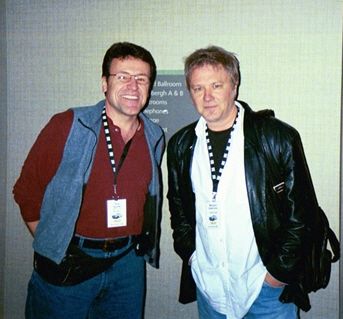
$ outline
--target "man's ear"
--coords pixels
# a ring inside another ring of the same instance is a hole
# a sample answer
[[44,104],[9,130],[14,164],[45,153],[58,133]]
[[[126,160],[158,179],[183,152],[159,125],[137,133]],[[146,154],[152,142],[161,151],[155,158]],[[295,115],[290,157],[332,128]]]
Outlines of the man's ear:
[[107,89],[107,85],[108,87],[107,83],[107,79],[104,75],[101,80],[101,84],[103,93],[106,95]]
[[235,84],[234,88],[235,92],[235,101],[238,97],[239,89],[239,84]]

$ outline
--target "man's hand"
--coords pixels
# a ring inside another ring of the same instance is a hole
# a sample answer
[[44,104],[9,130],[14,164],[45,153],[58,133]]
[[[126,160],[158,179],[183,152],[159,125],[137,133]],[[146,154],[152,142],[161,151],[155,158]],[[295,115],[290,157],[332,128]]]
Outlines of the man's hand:
[[39,219],[38,221],[28,222],[26,224],[32,236],[34,237],[35,231],[37,226],[39,222]]
[[271,274],[267,272],[266,276],[265,277],[265,282],[269,285],[276,288],[283,287],[286,285],[285,283],[281,282],[274,278]]

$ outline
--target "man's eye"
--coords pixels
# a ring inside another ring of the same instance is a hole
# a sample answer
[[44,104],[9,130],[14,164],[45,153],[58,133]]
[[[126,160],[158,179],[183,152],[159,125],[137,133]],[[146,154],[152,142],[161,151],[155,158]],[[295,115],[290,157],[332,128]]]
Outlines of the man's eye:
[[213,89],[219,89],[223,87],[223,84],[221,83],[215,83],[212,85]]
[[120,74],[117,75],[118,80],[126,82],[124,81],[128,81],[129,77],[128,75]]
[[202,91],[202,88],[200,87],[193,87],[192,89],[194,93],[198,93]]
[[135,78],[137,82],[141,84],[145,84],[149,83],[149,78],[147,76],[141,75],[140,76],[136,76]]

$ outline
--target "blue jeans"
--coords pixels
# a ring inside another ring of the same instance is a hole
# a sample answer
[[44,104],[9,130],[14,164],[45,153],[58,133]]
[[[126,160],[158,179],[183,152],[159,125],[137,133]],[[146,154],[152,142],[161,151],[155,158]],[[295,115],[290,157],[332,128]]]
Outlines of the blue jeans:
[[[276,288],[272,287],[265,283],[264,282],[261,291],[259,295],[252,305],[248,312],[242,319],[298,319],[297,308],[293,303],[281,303],[278,299],[283,289],[284,288]],[[226,317],[226,315],[220,313],[214,310],[200,291],[197,288],[197,301],[199,316],[200,319],[231,319]]]
[[[34,271],[28,286],[28,293],[25,314],[27,319],[63,319],[67,318],[78,319],[141,319],[143,316],[145,297],[146,280],[145,263],[143,257],[137,256],[133,249],[128,254],[113,264],[109,269],[102,273],[77,285],[61,287],[49,284],[45,281]],[[87,254],[97,257],[113,256],[119,254],[129,247],[125,247],[114,252],[110,253],[97,249],[82,248]]]

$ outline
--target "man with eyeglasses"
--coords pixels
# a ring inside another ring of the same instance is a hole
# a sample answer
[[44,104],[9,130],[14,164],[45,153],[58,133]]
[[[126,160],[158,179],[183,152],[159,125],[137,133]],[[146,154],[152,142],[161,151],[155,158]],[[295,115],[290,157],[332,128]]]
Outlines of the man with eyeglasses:
[[148,100],[156,75],[156,65],[149,51],[133,43],[121,42],[112,45],[105,54],[102,67],[102,88],[106,99],[92,106],[73,108],[53,116],[39,135],[29,153],[13,191],[14,197],[20,208],[23,219],[34,238],[34,270],[29,284],[26,305],[26,318],[39,319],[71,318],[75,319],[98,318],[142,319],[145,299],[145,261],[158,268],[161,205],[162,195],[160,163],[164,149],[164,136],[162,128],[153,123],[141,112]]

